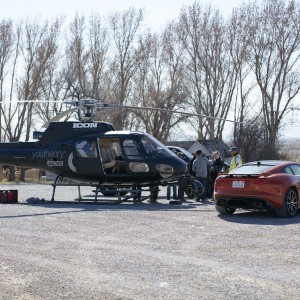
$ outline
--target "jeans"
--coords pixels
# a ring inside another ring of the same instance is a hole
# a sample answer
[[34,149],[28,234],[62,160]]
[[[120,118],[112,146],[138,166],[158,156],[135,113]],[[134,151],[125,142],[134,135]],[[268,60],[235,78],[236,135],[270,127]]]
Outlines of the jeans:
[[179,180],[178,183],[179,187],[178,188],[178,198],[181,202],[182,201],[184,200],[184,196],[185,188],[187,184],[188,178],[186,176],[182,176]]
[[204,200],[206,195],[206,186],[207,178],[203,177],[196,177],[196,180],[200,182],[200,184],[201,182],[204,188],[202,194],[200,194],[197,198],[197,200]]

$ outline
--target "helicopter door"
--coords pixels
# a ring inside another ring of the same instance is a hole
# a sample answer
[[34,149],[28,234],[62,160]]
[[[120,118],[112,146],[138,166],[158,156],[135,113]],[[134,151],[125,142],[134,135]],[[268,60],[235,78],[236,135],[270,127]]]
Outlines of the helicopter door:
[[100,151],[100,155],[104,172],[108,174],[116,174],[122,172],[120,171],[124,169],[124,161],[120,145],[120,141],[118,139],[106,138],[102,138],[98,140],[98,143]]
[[75,149],[76,157],[74,161],[74,164],[78,172],[79,169],[80,174],[84,176],[97,176],[101,173],[103,173],[103,169],[100,158],[99,157],[97,149],[97,144],[96,140],[78,139],[75,145]]

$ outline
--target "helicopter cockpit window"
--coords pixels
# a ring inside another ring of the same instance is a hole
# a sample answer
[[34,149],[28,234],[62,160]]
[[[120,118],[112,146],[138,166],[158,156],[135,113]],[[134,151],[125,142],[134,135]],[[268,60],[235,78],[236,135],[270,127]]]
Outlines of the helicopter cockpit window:
[[152,153],[156,148],[156,147],[151,140],[150,140],[146,138],[142,138],[141,141],[147,154]]
[[144,147],[147,154],[154,154],[154,153],[164,157],[174,156],[174,154],[162,144],[157,140],[154,138],[150,136],[146,136],[142,138],[141,141]]
[[83,157],[89,158],[93,158],[97,157],[97,150],[95,141],[85,140],[78,140],[75,145],[76,152],[78,156]]
[[130,139],[125,139],[123,143],[124,150],[127,158],[130,159],[142,160],[143,158],[143,157],[139,148],[138,144],[134,140]]

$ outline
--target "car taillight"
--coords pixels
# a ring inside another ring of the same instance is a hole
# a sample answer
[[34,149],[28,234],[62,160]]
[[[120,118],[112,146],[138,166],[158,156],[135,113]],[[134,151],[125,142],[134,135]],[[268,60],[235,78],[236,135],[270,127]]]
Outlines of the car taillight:
[[223,179],[217,179],[217,181],[218,185],[222,185],[225,184],[225,180]]
[[253,183],[254,184],[262,186],[267,184],[270,185],[278,185],[283,184],[283,182],[276,180],[269,180],[263,179],[259,180],[261,179],[257,179],[252,181]]

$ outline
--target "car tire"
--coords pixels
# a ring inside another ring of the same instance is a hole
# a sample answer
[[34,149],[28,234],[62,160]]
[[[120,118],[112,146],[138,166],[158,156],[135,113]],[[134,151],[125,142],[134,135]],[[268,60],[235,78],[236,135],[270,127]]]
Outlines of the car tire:
[[285,195],[281,208],[276,209],[277,216],[283,218],[289,218],[294,216],[297,214],[298,206],[298,196],[296,191],[292,188],[290,188]]
[[188,183],[185,187],[184,192],[185,190],[185,193],[189,199],[192,199],[196,197],[195,195],[197,194],[197,186],[196,186],[192,183]]
[[219,213],[225,215],[231,215],[237,210],[234,208],[229,208],[222,206],[220,206],[216,205],[215,207],[218,212]]
[[203,193],[203,187],[202,183],[198,181],[193,179],[194,180],[190,180],[185,187],[185,194],[186,194],[188,198],[192,199],[197,197]]

